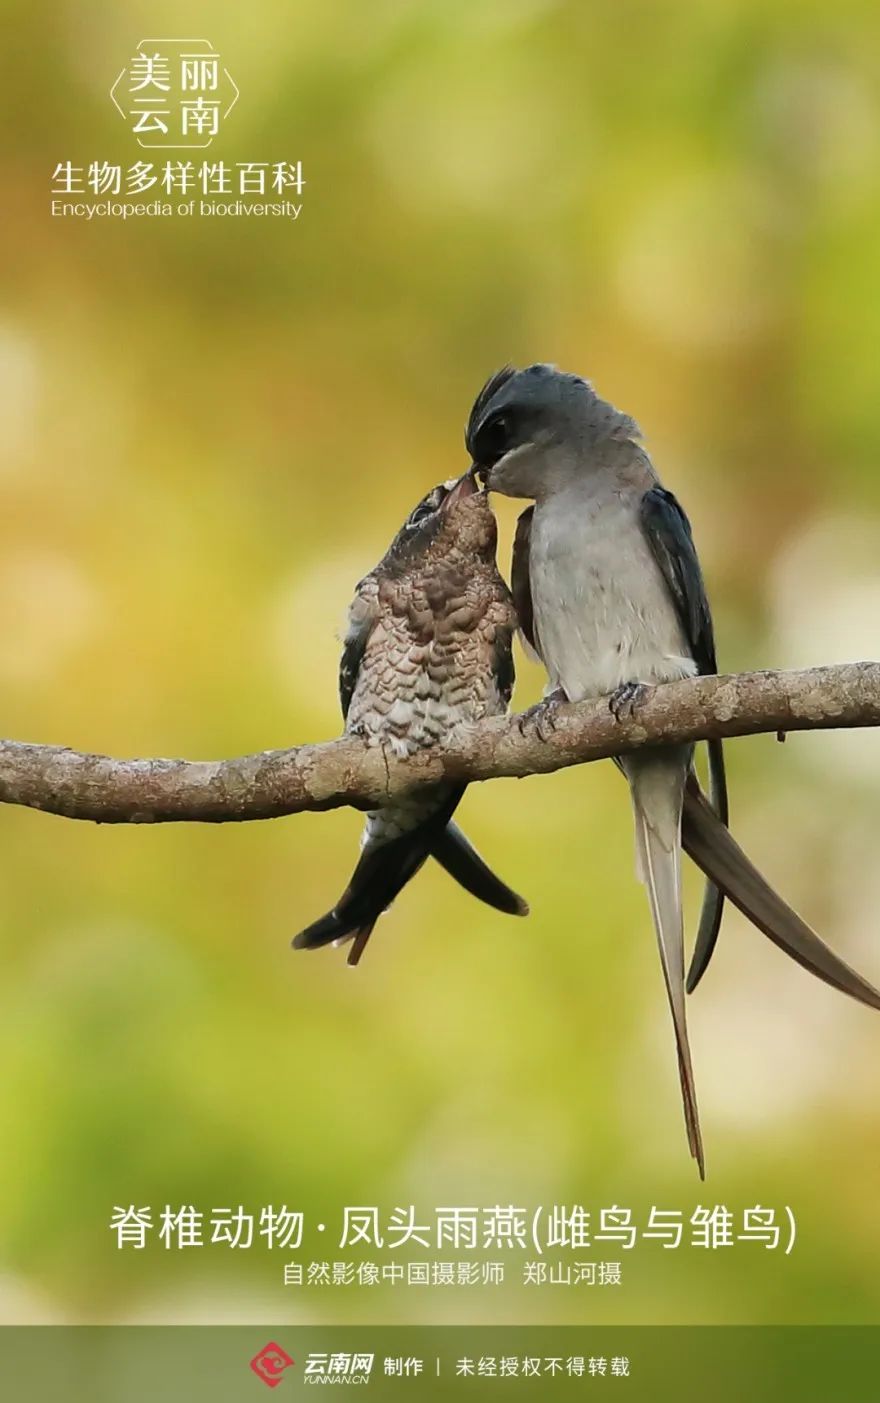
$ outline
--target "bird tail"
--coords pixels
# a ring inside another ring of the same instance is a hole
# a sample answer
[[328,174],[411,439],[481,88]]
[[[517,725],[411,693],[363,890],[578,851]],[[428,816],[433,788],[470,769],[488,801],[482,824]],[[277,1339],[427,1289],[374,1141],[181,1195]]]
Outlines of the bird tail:
[[456,881],[469,893],[493,908],[507,914],[525,916],[529,910],[528,903],[496,876],[476,851],[455,823],[450,822],[436,838],[431,849],[431,854]]
[[319,948],[331,943],[349,940],[353,942],[347,963],[354,965],[358,962],[378,918],[425,862],[429,852],[429,846],[418,830],[381,844],[367,844],[364,848],[346,890],[331,911],[298,934],[292,942],[296,949],[310,949]]
[[[880,992],[835,954],[775,891],[750,861],[717,816],[701,790],[695,776],[690,775],[686,786],[682,819],[682,840],[685,851],[715,885],[774,943],[794,960],[826,983],[874,1009],[880,1009]],[[695,955],[688,977],[687,991],[693,990],[701,972]]]
[[639,875],[647,886],[675,1034],[683,1107],[690,1151],[697,1163],[701,1179],[706,1173],[685,1011],[680,827],[685,776],[690,756],[673,750],[622,757],[622,765],[629,780],[634,811]]
[[434,812],[417,826],[385,842],[367,839],[346,890],[331,911],[297,935],[291,944],[297,949],[315,949],[331,943],[349,940],[353,942],[348,958],[349,965],[357,964],[379,917],[390,905],[427,859],[438,836],[446,827],[464,792],[464,785],[444,792]]

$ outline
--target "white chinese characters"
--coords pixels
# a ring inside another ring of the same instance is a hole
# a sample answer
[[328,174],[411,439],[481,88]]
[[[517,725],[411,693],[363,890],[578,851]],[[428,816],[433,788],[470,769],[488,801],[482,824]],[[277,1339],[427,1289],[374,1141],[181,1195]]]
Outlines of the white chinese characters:
[[[628,1254],[644,1243],[658,1244],[667,1251],[686,1247],[711,1251],[730,1249],[741,1243],[790,1254],[796,1241],[796,1220],[790,1205],[780,1211],[760,1204],[735,1210],[724,1204],[698,1205],[690,1212],[653,1205],[639,1216],[628,1207],[616,1204],[589,1210],[582,1204],[526,1207],[498,1204],[484,1207],[436,1207],[428,1212],[409,1205],[384,1213],[377,1205],[344,1206],[338,1244],[340,1248],[393,1252],[414,1247],[441,1254],[447,1247],[459,1252],[512,1254],[532,1249],[539,1255],[563,1249],[579,1252],[607,1242]],[[270,1206],[251,1212],[240,1205],[203,1211],[192,1205],[165,1206],[157,1216],[149,1206],[130,1205],[113,1209],[109,1227],[117,1233],[117,1246],[141,1249],[154,1231],[165,1248],[187,1249],[211,1243],[241,1249],[250,1248],[261,1237],[268,1248],[297,1249],[304,1243],[304,1212]],[[409,1278],[409,1284],[439,1284],[432,1271],[442,1263],[409,1263],[421,1272]],[[541,1273],[538,1259],[528,1263],[527,1285],[553,1279],[553,1266]],[[619,1284],[619,1262],[598,1265],[614,1269],[615,1280],[603,1284]],[[355,1281],[353,1264],[336,1263],[350,1271],[343,1284]],[[331,1281],[331,1264],[323,1263],[325,1282]],[[592,1263],[574,1262],[574,1267],[596,1267]],[[289,1284],[300,1284],[291,1273]]]
[[139,43],[126,68],[120,72],[109,93],[115,105],[142,147],[188,148],[209,146],[238,99],[239,89],[209,40],[145,39]]
[[76,165],[70,161],[59,162],[53,171],[51,194],[56,195],[100,194],[135,195],[149,192],[168,195],[202,194],[206,196],[219,194],[273,196],[302,193],[305,183],[301,161],[243,161],[234,163],[167,159],[159,163],[136,161],[126,167],[96,160],[83,165]]

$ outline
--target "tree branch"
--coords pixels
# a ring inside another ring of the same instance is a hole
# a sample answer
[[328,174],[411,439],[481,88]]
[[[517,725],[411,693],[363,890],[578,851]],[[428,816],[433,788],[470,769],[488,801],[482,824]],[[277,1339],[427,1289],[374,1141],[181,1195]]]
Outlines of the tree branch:
[[352,738],[212,762],[165,759],[118,760],[53,746],[0,741],[0,802],[21,805],[68,817],[99,822],[244,821],[347,806],[366,809],[413,788],[441,780],[474,781],[545,773],[649,745],[763,733],[880,725],[880,663],[865,662],[793,672],[768,672],[690,679],[653,688],[632,718],[617,722],[603,699],[558,708],[555,729],[542,737],[528,721],[521,732],[517,717],[491,719],[460,730],[447,745],[403,761]]

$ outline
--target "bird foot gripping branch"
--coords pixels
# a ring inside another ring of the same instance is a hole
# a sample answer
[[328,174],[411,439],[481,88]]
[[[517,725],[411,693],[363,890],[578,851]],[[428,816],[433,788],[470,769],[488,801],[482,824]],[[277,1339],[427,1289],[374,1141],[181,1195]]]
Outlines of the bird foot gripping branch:
[[615,720],[620,721],[631,718],[647,699],[649,692],[648,686],[640,682],[628,681],[620,684],[608,699],[608,707]]
[[529,729],[533,728],[535,734],[546,743],[557,727],[560,707],[567,703],[567,698],[562,690],[557,688],[525,711],[517,715],[516,720],[521,735],[525,735]]

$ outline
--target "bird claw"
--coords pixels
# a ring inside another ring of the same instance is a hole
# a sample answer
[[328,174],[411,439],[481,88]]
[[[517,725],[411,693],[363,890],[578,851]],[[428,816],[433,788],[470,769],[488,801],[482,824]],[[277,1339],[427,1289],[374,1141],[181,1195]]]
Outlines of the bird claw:
[[560,690],[550,694],[521,714],[517,719],[519,733],[525,736],[527,727],[532,724],[539,739],[545,743],[556,729],[558,707],[567,700]]
[[611,694],[608,700],[608,708],[617,722],[631,718],[634,713],[646,700],[650,689],[647,685],[636,681],[631,681],[622,684]]

